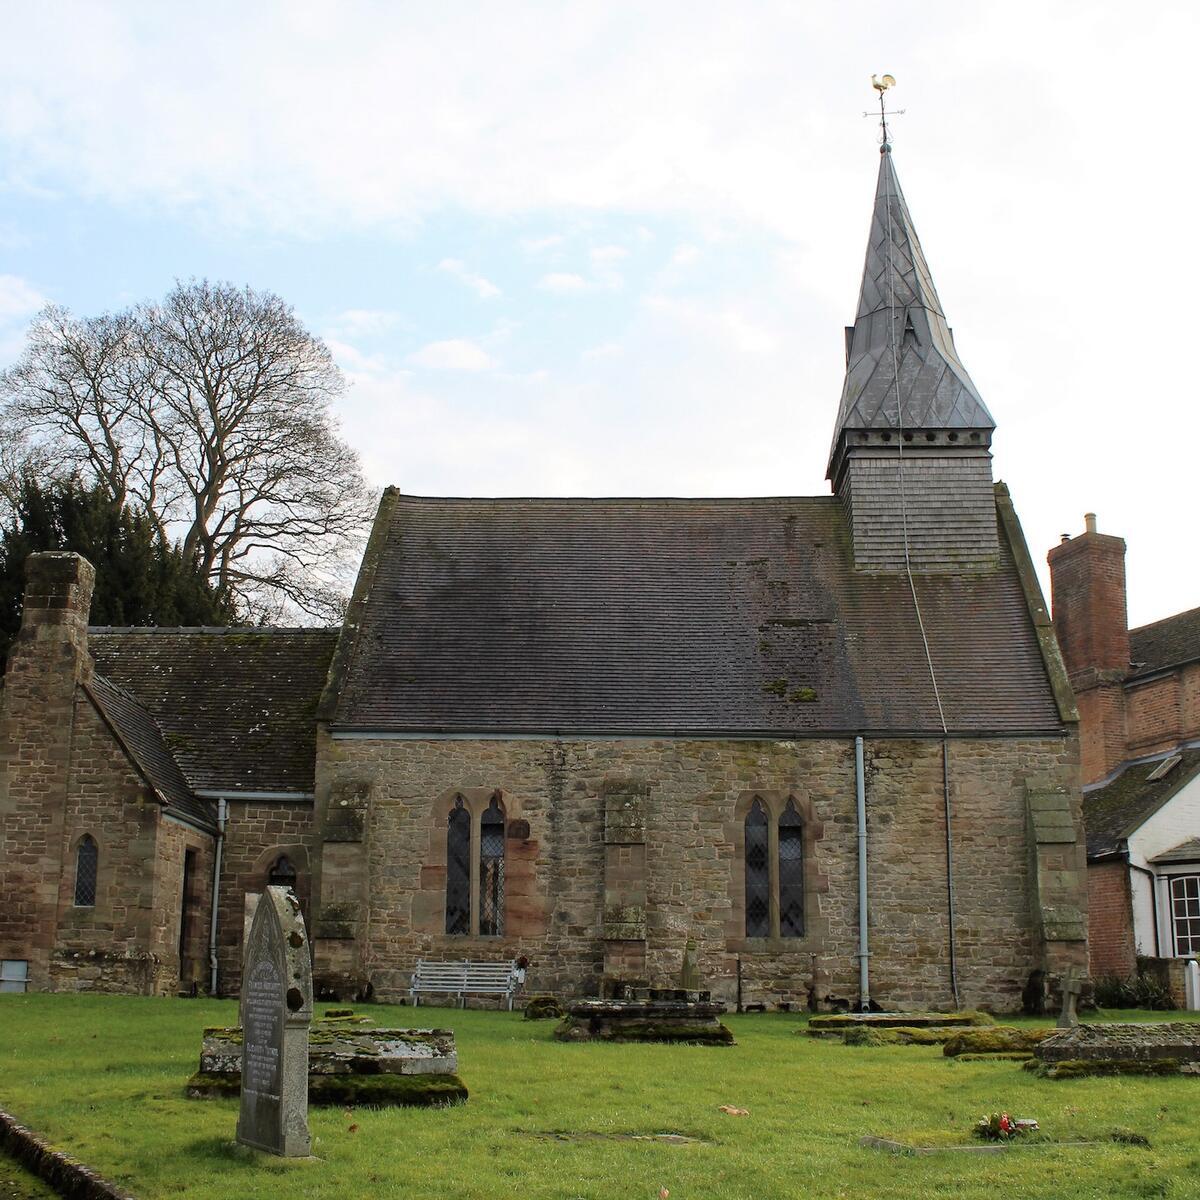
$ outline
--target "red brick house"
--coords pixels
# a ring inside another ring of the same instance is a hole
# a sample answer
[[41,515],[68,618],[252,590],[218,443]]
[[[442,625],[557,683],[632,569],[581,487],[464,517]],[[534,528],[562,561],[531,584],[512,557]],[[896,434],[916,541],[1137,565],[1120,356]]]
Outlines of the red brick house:
[[1200,608],[1131,630],[1127,623],[1124,540],[1097,532],[1094,515],[1087,515],[1085,533],[1064,540],[1049,553],[1054,623],[1079,708],[1085,823],[1087,836],[1091,971],[1095,975],[1132,976],[1139,957],[1181,959],[1200,955]]

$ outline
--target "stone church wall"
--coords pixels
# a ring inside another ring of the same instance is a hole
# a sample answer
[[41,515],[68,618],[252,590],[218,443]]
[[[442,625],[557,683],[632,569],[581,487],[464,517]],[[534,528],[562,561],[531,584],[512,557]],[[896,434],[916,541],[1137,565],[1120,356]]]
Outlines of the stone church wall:
[[309,920],[312,873],[313,819],[311,801],[243,801],[234,799],[229,802],[223,858],[218,927],[218,990],[221,995],[239,994],[246,918],[246,896],[262,894],[272,866],[281,854],[287,856],[297,870],[296,891],[305,915]]
[[[381,999],[401,999],[417,958],[530,958],[527,990],[594,995],[604,975],[640,974],[659,986],[677,980],[686,939],[696,939],[704,983],[729,1002],[737,996],[739,968],[743,1003],[854,1003],[858,995],[856,833],[852,739],[781,742],[693,740],[354,740],[326,740],[319,758],[318,826],[338,839],[322,848],[316,970],[358,971]],[[1045,967],[1026,813],[1026,786],[1074,788],[1078,748],[1073,738],[953,740],[951,746],[959,982],[962,1003],[1014,1010],[1031,971]],[[866,747],[873,999],[885,1006],[951,1005],[941,751],[939,741],[869,740]],[[794,799],[806,817],[808,914],[803,938],[746,939],[741,835],[745,811],[755,794]],[[503,937],[447,936],[444,925],[446,818],[457,794],[476,807],[498,790],[506,812],[507,923]],[[606,797],[632,795],[644,810],[644,838],[630,846],[606,847]],[[1060,866],[1078,874],[1079,908],[1086,909],[1079,843],[1065,849]],[[643,862],[645,906],[613,904],[634,895],[639,862]],[[1078,829],[1078,791],[1070,801]]]

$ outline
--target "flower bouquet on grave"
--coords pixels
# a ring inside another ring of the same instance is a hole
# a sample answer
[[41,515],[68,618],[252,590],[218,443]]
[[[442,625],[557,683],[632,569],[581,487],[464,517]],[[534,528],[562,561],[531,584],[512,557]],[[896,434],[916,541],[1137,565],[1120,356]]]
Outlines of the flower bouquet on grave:
[[1013,1119],[1005,1112],[994,1112],[981,1118],[976,1124],[973,1131],[975,1136],[984,1140],[995,1141],[1007,1141],[1024,1134],[1038,1130],[1038,1122],[1033,1118]]

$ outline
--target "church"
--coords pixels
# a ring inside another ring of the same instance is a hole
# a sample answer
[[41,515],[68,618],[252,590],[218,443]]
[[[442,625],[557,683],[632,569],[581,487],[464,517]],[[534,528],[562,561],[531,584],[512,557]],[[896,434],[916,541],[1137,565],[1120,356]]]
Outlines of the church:
[[88,628],[92,567],[74,554],[41,554],[30,559],[22,628],[10,654],[0,713],[0,989],[237,994],[246,917],[268,882],[294,887],[312,934],[316,986],[327,995],[404,999],[417,960],[528,960],[526,991],[595,996],[624,981],[672,986],[690,941],[704,986],[726,1003],[804,1008],[1039,1007],[1067,971],[1087,971],[1087,894],[1076,704],[1012,500],[990,470],[994,421],[959,357],[885,142],[881,157],[858,309],[845,341],[846,375],[828,463],[829,495],[722,499],[438,499],[385,490],[341,629]]

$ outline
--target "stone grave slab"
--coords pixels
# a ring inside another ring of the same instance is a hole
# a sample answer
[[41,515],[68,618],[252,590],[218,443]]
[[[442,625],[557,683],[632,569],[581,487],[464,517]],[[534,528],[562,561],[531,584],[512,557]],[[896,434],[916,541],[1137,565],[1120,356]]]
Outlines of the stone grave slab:
[[1121,1074],[1183,1074],[1200,1075],[1200,1022],[1155,1022],[1151,1023],[1082,1023],[1072,1028],[1059,1029],[1039,1043],[1035,1050],[1036,1059],[1027,1065],[1048,1078],[1065,1078],[1092,1075]]
[[[309,1036],[308,1092],[311,1105],[368,1103],[375,1106],[439,1106],[466,1101],[469,1092],[457,1074],[458,1065],[454,1035],[450,1030],[377,1027],[367,1018],[342,1009],[340,1015],[314,1019]],[[242,1027],[211,1027],[204,1030],[199,1070],[189,1079],[186,1090],[189,1098],[204,1099],[236,1095],[240,1086]]]
[[719,1020],[726,1010],[724,1005],[710,1001],[708,992],[697,992],[680,989],[649,989],[649,995],[644,998],[624,1000],[594,1000],[576,1001],[568,1006],[567,1015],[554,1032],[556,1040],[568,1042],[598,1041],[621,1042],[676,1042],[711,1045],[733,1045],[733,1033]]

